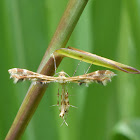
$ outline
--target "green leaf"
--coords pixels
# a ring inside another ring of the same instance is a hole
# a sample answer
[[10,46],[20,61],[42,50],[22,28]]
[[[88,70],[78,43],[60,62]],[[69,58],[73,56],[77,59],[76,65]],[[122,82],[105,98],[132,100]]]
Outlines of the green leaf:
[[128,121],[123,121],[117,124],[115,128],[114,129],[112,137],[112,140],[140,140],[140,119],[136,119]]
[[68,48],[62,48],[55,51],[54,54],[58,55],[57,54],[57,53],[62,55],[65,56],[76,59],[89,63],[105,67],[118,70],[128,73],[136,74],[140,74],[140,71],[134,68],[127,65],[122,64],[106,58],[99,56],[98,55],[87,52],[77,49],[70,47]]

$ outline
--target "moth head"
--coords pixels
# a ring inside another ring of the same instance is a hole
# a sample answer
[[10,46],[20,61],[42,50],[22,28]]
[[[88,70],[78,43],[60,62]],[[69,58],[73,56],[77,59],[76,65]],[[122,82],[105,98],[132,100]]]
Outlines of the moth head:
[[65,77],[66,73],[64,71],[60,71],[59,74],[60,77]]
[[62,70],[63,71],[61,71],[58,73],[59,77],[66,77],[66,74],[69,78],[70,77],[67,73]]

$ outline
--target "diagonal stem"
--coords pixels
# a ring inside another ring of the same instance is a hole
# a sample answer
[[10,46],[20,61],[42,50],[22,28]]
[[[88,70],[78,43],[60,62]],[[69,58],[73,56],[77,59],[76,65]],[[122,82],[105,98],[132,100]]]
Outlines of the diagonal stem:
[[[53,75],[54,73],[54,62],[52,56],[50,59],[50,55],[57,49],[64,47],[67,43],[72,32],[75,27],[77,22],[83,11],[86,5],[88,0],[69,0],[69,2],[61,20],[51,41],[43,58],[38,70],[39,73],[49,75]],[[32,83],[27,93],[19,110],[11,127],[6,137],[6,140],[15,140],[20,139],[26,128],[35,111],[41,100],[48,85],[40,85],[38,84],[34,85]],[[56,64],[57,67],[60,63],[62,59],[62,57],[58,56],[55,57],[57,63]]]

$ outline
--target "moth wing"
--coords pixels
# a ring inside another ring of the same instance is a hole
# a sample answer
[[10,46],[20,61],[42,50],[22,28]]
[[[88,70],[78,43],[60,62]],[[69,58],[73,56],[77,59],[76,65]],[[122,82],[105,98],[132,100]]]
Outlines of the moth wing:
[[86,83],[87,84],[93,82],[100,83],[104,85],[106,85],[108,81],[109,82],[110,82],[112,77],[117,75],[113,72],[108,70],[99,70],[91,73],[78,76],[73,77],[69,77],[69,81],[71,82],[78,83],[81,85],[82,83]]
[[25,69],[14,68],[9,70],[8,71],[10,75],[11,76],[9,77],[14,79],[14,83],[17,83],[19,81],[29,80],[39,82],[43,82],[44,80],[46,84],[47,83],[54,82],[56,77],[48,76],[41,74],[30,71]]

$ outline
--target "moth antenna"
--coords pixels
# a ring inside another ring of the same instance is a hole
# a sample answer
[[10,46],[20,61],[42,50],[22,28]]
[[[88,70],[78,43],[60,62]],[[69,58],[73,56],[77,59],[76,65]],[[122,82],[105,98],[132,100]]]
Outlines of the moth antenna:
[[68,75],[66,76],[70,77],[66,72],[65,75]]
[[51,54],[54,60],[54,63],[55,73],[56,75],[56,68],[57,70],[56,66],[56,62],[54,54],[53,53]]
[[78,68],[83,59],[81,59],[76,68],[73,74],[73,77],[77,71]]

